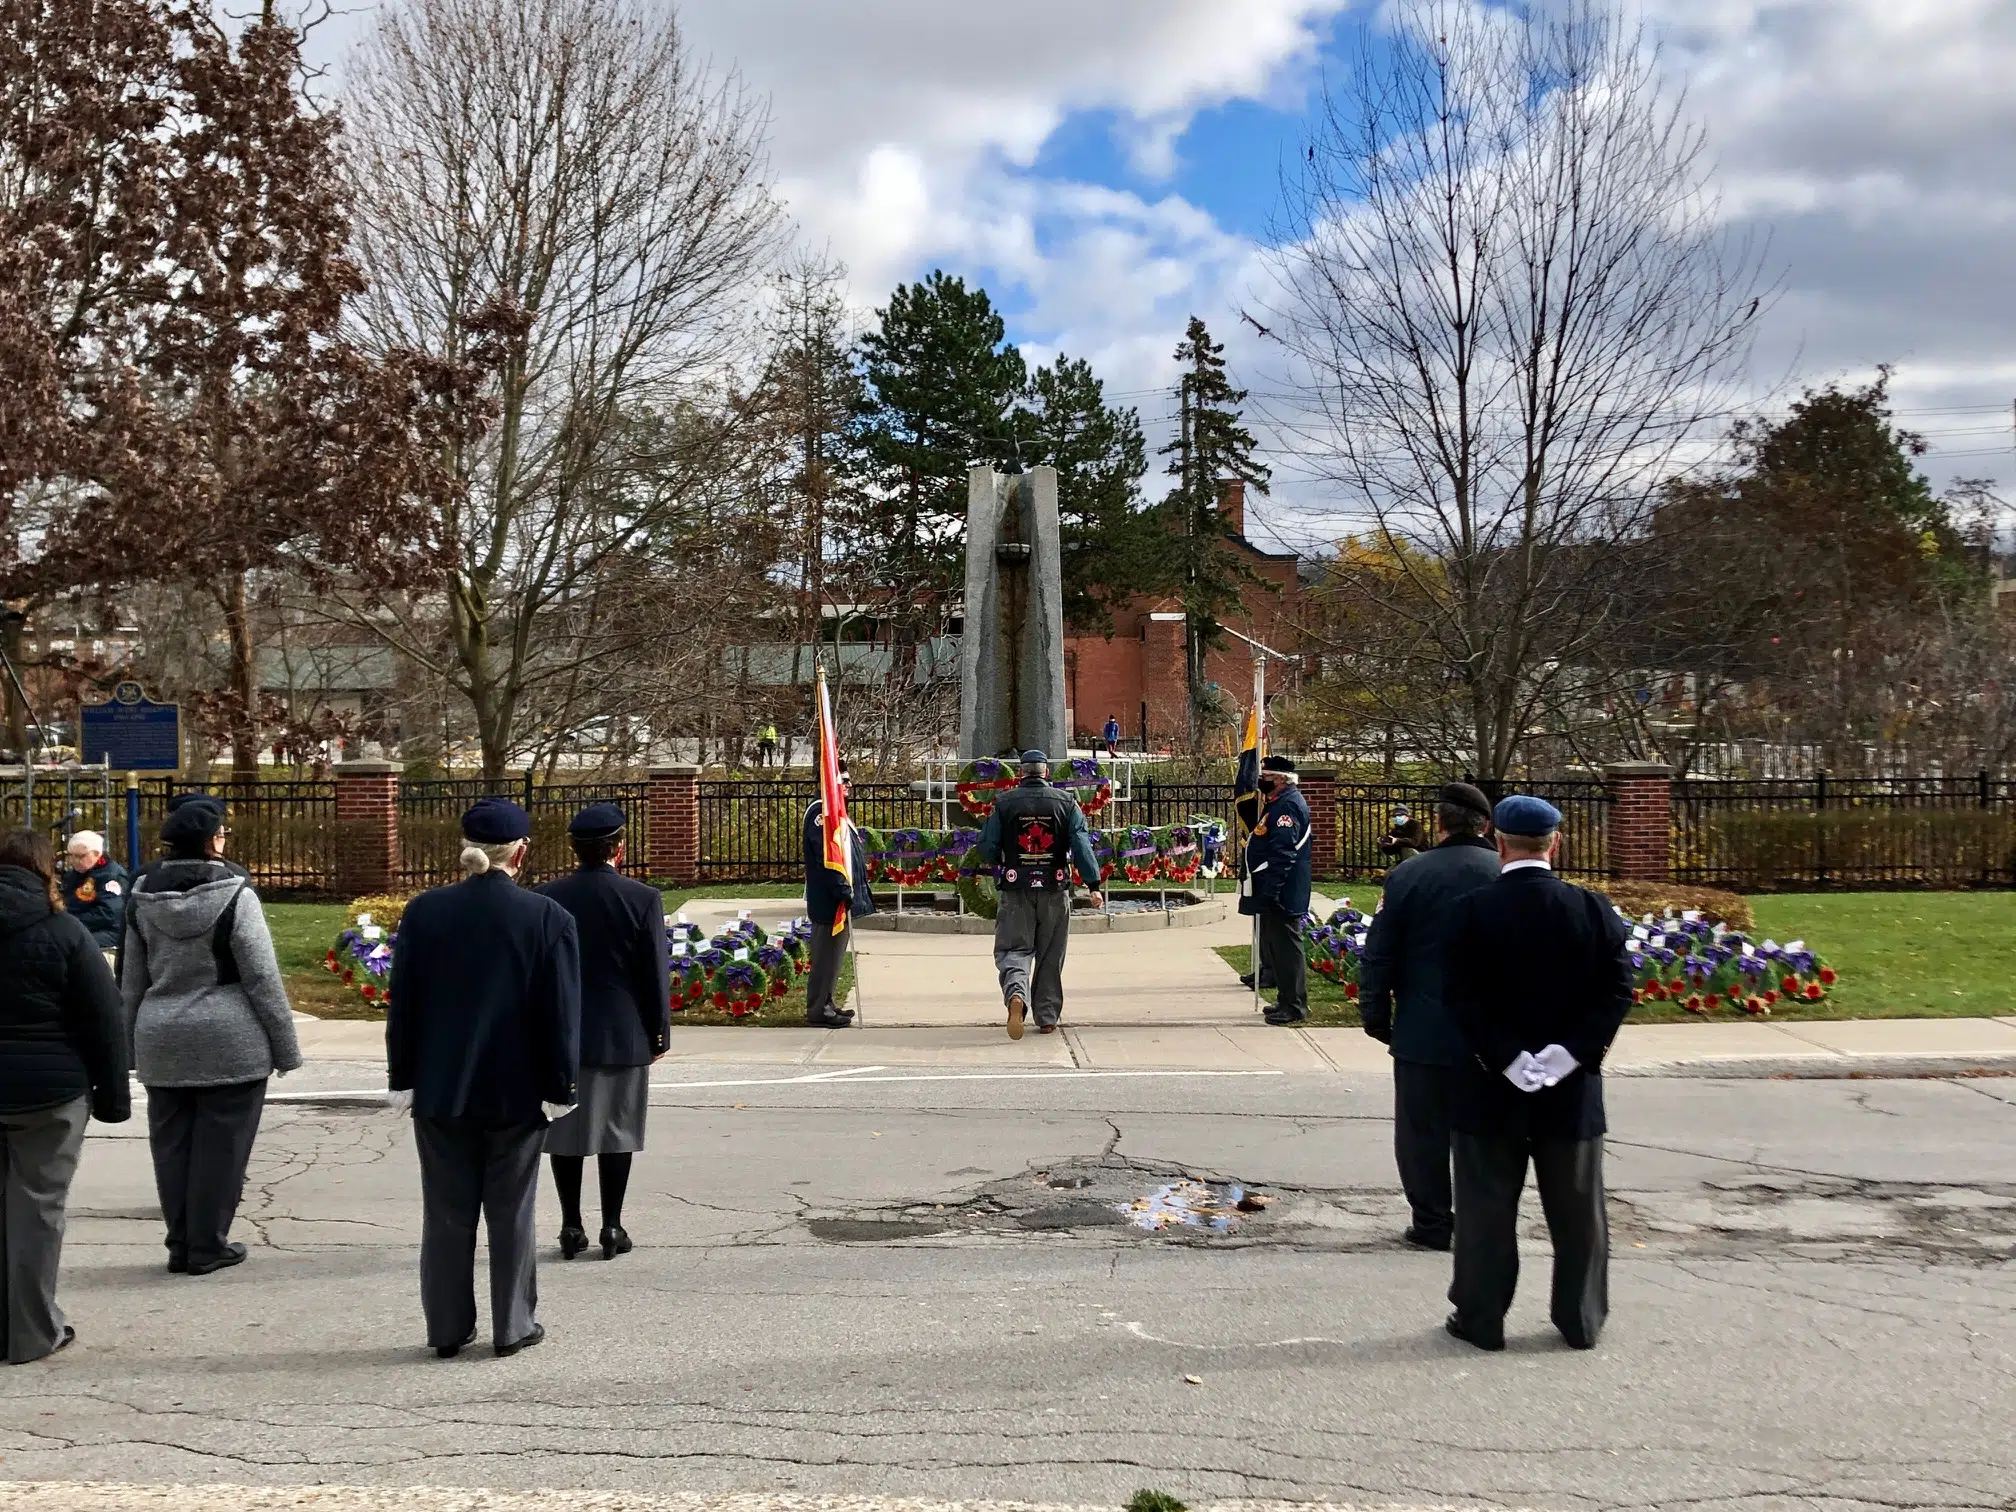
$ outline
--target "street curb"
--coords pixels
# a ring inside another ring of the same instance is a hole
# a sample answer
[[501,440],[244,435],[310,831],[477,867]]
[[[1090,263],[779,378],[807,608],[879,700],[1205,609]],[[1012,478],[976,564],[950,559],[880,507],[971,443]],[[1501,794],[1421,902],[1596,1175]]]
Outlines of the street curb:
[[[199,1485],[140,1485],[54,1481],[46,1482],[0,1482],[0,1512],[42,1512],[59,1506],[66,1512],[316,1512],[1116,1512],[1115,1506],[783,1493],[643,1493],[628,1491],[535,1490],[514,1491],[428,1486],[395,1487]],[[1239,1500],[1196,1503],[1195,1512],[1465,1512],[1446,1504],[1346,1503]]]
[[2016,1076],[2016,1055],[1903,1054],[1899,1055],[1838,1055],[1677,1060],[1604,1069],[1605,1078],[1780,1079],[1813,1080],[1951,1078]]

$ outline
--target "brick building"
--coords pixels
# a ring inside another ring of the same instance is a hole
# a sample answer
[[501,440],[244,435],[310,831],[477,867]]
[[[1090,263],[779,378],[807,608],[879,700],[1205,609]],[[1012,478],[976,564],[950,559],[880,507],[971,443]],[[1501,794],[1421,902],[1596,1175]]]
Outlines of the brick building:
[[[1184,615],[1177,599],[1139,598],[1114,610],[1112,634],[1068,636],[1065,641],[1067,715],[1077,744],[1093,744],[1109,715],[1118,716],[1127,745],[1153,749],[1169,748],[1187,741],[1188,719]],[[1245,537],[1245,483],[1232,479],[1222,483],[1220,505],[1231,536],[1224,549],[1239,555],[1251,576],[1241,587],[1241,607],[1224,615],[1223,623],[1277,650],[1292,654],[1298,648],[1299,581],[1296,554],[1263,551]],[[1206,656],[1206,678],[1221,685],[1234,705],[1243,709],[1250,698],[1252,654],[1236,641]],[[1279,664],[1269,669],[1269,693],[1286,678]]]

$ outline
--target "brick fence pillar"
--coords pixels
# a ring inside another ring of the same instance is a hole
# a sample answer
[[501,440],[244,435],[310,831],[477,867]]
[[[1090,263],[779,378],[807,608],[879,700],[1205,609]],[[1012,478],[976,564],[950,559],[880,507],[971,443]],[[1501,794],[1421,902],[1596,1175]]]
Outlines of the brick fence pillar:
[[395,886],[400,864],[399,806],[400,768],[385,761],[352,761],[335,765],[337,832],[337,890],[351,897],[390,892]]
[[1629,880],[1668,880],[1671,874],[1672,792],[1673,768],[1660,763],[1620,763],[1606,766],[1604,776],[1611,803],[1607,827],[1607,862],[1611,876]]
[[698,880],[700,854],[699,767],[691,764],[652,768],[649,773],[646,851],[647,873],[653,880],[665,880],[677,885],[689,885]]
[[1340,820],[1336,789],[1338,773],[1333,769],[1303,770],[1299,775],[1299,783],[1311,814],[1312,828],[1310,840],[1312,875],[1317,878],[1329,878],[1338,875],[1340,843]]

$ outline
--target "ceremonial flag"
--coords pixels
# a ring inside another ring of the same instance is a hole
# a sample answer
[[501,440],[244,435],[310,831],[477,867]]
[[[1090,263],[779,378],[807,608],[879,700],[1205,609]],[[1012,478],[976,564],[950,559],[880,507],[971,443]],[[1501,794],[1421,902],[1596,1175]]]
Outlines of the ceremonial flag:
[[[847,818],[845,795],[841,785],[838,754],[830,700],[822,666],[817,675],[818,756],[822,814],[824,865],[845,879],[850,889],[853,885],[852,832]],[[850,910],[842,908],[836,911],[833,932],[837,936],[846,929]]]
[[1264,754],[1264,740],[1260,700],[1263,696],[1256,678],[1256,702],[1249,712],[1235,777],[1235,811],[1248,836],[1257,831],[1261,821],[1261,797],[1259,791],[1260,764]]

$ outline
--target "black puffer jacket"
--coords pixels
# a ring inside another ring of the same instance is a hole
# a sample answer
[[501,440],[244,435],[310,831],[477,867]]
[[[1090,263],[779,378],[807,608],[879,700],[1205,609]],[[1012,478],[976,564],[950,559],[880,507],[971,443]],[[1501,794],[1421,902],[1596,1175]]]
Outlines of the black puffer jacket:
[[131,1113],[123,1014],[116,986],[98,945],[80,922],[52,906],[43,879],[19,866],[0,865],[0,1111],[14,1113],[53,1108],[88,1093],[93,1116],[104,1122],[123,1122]]

